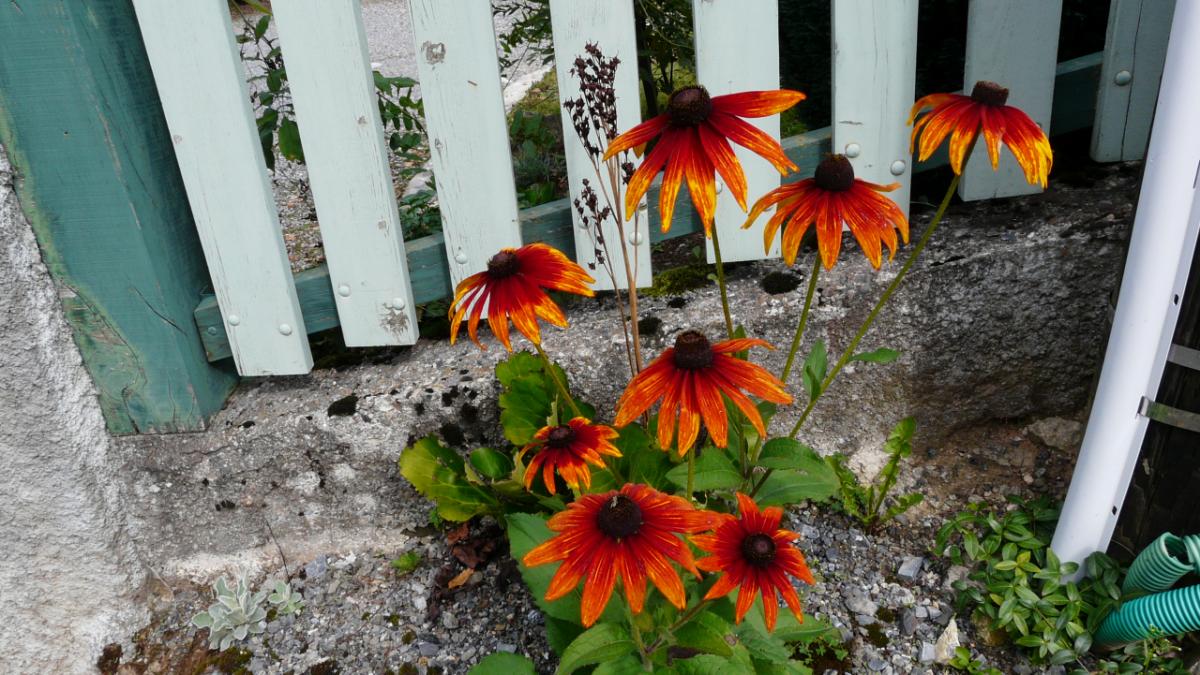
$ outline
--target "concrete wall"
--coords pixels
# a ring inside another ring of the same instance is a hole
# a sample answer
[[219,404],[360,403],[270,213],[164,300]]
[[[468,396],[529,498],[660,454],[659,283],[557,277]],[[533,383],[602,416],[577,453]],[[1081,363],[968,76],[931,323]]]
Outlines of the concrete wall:
[[0,670],[7,673],[59,673],[94,672],[95,658],[104,644],[129,632],[145,614],[134,601],[143,577],[126,532],[115,465],[109,458],[110,442],[94,391],[64,319],[58,292],[42,262],[34,235],[20,209],[13,190],[14,172],[0,147],[0,284],[6,291],[0,295],[0,483],[0,615]]

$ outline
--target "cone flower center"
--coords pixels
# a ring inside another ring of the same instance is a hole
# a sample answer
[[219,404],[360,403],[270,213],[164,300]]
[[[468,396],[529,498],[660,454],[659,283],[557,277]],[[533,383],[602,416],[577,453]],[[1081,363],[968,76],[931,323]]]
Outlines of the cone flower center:
[[636,503],[631,499],[620,493],[610,498],[600,509],[596,521],[597,528],[604,534],[612,538],[620,540],[636,534],[640,529],[643,523],[642,512]]
[[1009,93],[1009,90],[994,82],[988,81],[978,81],[974,86],[970,97],[976,102],[995,107],[1000,107],[1006,105]]
[[677,90],[670,95],[667,104],[667,114],[672,125],[681,127],[694,126],[699,124],[707,119],[713,108],[712,101],[706,89],[701,86],[689,86]]
[[700,331],[689,330],[680,334],[676,339],[674,347],[674,363],[677,368],[688,370],[697,370],[710,366],[713,361],[713,351],[707,338]]
[[520,267],[519,259],[515,253],[511,251],[503,250],[491,257],[487,264],[487,271],[490,276],[494,278],[505,278],[514,275],[519,271]]
[[843,155],[835,154],[827,157],[821,161],[814,173],[814,181],[817,186],[826,191],[840,192],[848,190],[852,187],[855,177],[853,167],[849,160]]
[[568,446],[575,437],[575,431],[568,425],[560,425],[551,429],[548,435],[547,442],[548,446],[554,448],[564,448]]
[[746,537],[743,541],[741,546],[743,557],[750,564],[761,567],[765,567],[773,561],[776,555],[776,545],[773,538],[765,534],[754,534]]

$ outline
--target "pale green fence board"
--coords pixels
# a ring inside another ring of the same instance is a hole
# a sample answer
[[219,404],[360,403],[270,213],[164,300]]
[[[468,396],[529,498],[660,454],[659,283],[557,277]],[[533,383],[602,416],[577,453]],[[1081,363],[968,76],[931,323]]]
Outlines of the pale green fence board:
[[[585,55],[586,44],[596,43],[607,58],[620,58],[615,83],[618,130],[629,129],[641,121],[640,114],[633,0],[551,0],[550,5],[557,80],[560,101],[580,97],[579,80],[571,74],[575,59]],[[600,173],[578,139],[568,109],[564,106],[561,111],[570,193],[572,201],[580,197],[585,179],[602,199],[606,193],[623,209],[623,185],[616,196],[611,194],[605,166],[600,164]],[[626,221],[624,225],[626,244],[634,255],[630,256],[629,266],[640,286],[650,285],[652,278],[647,213],[643,205],[640,222]],[[580,216],[573,210],[575,259],[589,270],[596,281],[593,288],[607,290],[614,288],[613,280],[597,262],[595,236],[580,225]],[[602,231],[619,288],[627,288],[623,248],[619,248],[620,235],[614,217],[606,220]]]
[[[780,88],[777,0],[693,0],[694,28],[697,78],[713,96],[751,90],[771,90]],[[761,230],[756,228],[741,230],[746,216],[718,178],[717,210],[715,220],[719,235],[724,261],[758,260],[779,255],[779,239],[765,255]],[[758,198],[780,185],[780,174],[768,161],[740,146],[734,145],[735,153],[746,173],[749,207]],[[774,138],[780,138],[779,115],[746,120]],[[707,242],[709,261],[713,260],[711,242]]]
[[233,36],[228,4],[223,0],[193,0],[178,3],[155,0],[133,1],[192,210],[239,373],[246,375],[304,374],[311,369],[312,361],[269,181],[248,94],[246,76]]
[[231,368],[210,366],[192,320],[193,310],[208,286],[209,280],[132,8],[128,1],[93,3],[44,1],[0,4],[0,139],[14,168],[17,198],[37,237],[44,262],[58,287],[65,316],[95,388],[108,430],[113,433],[196,431],[204,428],[207,416],[220,409],[238,379]]
[[[964,91],[969,94],[977,80],[993,81],[1009,89],[1009,104],[1023,110],[1044,129],[1049,129],[1053,100],[1059,30],[1063,0],[972,0],[969,5],[964,82]],[[999,170],[993,172],[986,152],[974,152],[965,170],[958,194],[965,200],[972,200],[1040,193],[1041,187],[1027,183],[1020,168],[1007,150],[1003,150]]]
[[1124,161],[1142,159],[1146,151],[1165,58],[1175,0],[1111,0],[1104,54],[1093,129],[1091,155],[1096,161]]
[[832,132],[834,150],[849,157],[858,178],[880,184],[899,183],[901,187],[887,195],[904,210],[908,211],[912,172],[907,117],[914,99],[917,37],[917,0],[834,0],[832,15],[833,49],[833,77]]
[[325,252],[345,344],[349,346],[409,345],[417,340],[416,316],[390,168],[358,0],[275,0],[273,6]]
[[518,211],[490,3],[486,0],[409,0],[418,70],[424,104],[425,118],[451,276],[455,284],[471,274],[485,269],[488,259],[501,248],[521,245]]

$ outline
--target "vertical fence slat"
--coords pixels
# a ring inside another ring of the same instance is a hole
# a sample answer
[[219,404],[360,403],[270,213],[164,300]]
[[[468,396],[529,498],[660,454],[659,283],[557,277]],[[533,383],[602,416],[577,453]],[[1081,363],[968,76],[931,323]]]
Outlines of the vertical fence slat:
[[486,267],[487,260],[501,248],[521,245],[519,220],[490,3],[486,0],[410,0],[420,86],[452,281],[456,283]]
[[[626,130],[640,122],[635,29],[632,0],[551,0],[550,5],[559,95],[560,101],[580,96],[579,82],[570,72],[576,57],[584,54],[587,43],[596,43],[605,56],[620,58],[615,83],[618,131]],[[572,201],[580,197],[583,180],[587,179],[603,200],[599,185],[608,185],[606,172],[599,177],[589,155],[582,146],[574,129],[569,111],[564,107],[562,113],[565,152]],[[647,211],[643,206],[636,231],[632,220],[624,223],[628,245],[634,245],[635,256],[628,262],[641,287],[652,282]],[[596,246],[587,230],[581,228],[579,214],[572,208],[576,258],[597,279],[594,289],[613,289],[612,279],[596,261]],[[619,236],[615,221],[611,218],[604,222],[603,232],[619,288],[627,287],[622,254],[616,249]],[[613,199],[623,205],[624,188]]]
[[302,140],[341,328],[347,346],[365,346],[411,344],[417,340],[417,324],[395,196],[358,0],[276,0],[273,6]]
[[900,183],[901,187],[887,195],[907,213],[912,174],[907,117],[914,98],[917,32],[917,0],[834,0],[832,12],[833,48],[833,147],[835,152],[847,154],[858,178],[879,184]]
[[166,4],[157,0],[135,0],[134,5],[179,164],[238,370],[243,375],[300,374],[311,370],[312,360],[249,98],[245,73],[233,35],[227,3],[213,0]]
[[1166,52],[1175,0],[1111,0],[1092,140],[1091,157],[1098,161],[1123,161],[1142,159],[1145,155]]
[[[977,80],[995,81],[1010,90],[1008,103],[1022,110],[1048,132],[1052,106],[1062,0],[972,0],[969,5],[964,82],[964,90],[969,94]],[[999,170],[994,172],[981,146],[967,163],[959,192],[963,199],[970,200],[1038,193],[1042,188],[1027,183],[1019,167],[1006,148],[1002,153]]]
[[[713,96],[748,90],[770,90],[779,88],[778,6],[776,0],[693,0],[697,78]],[[718,177],[718,199],[715,223],[719,233],[724,261],[756,260],[779,256],[778,238],[768,254],[764,254],[761,226],[742,231],[745,215]],[[745,171],[748,188],[748,205],[780,184],[780,174],[771,164],[752,152],[734,144],[735,152]],[[746,120],[778,140],[780,132],[779,115]],[[712,245],[708,242],[708,260],[713,261]]]

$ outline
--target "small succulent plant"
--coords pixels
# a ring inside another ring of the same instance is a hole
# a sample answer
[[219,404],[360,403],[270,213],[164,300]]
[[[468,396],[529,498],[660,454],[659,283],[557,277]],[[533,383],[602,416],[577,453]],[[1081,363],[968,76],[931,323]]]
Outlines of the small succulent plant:
[[284,581],[276,581],[273,592],[269,595],[267,599],[269,603],[275,606],[278,615],[289,615],[299,613],[304,608],[303,595],[293,590],[288,582]]
[[262,604],[267,595],[266,590],[252,594],[247,580],[243,575],[231,589],[225,578],[221,577],[213,586],[216,601],[205,611],[198,614],[192,618],[192,624],[199,628],[209,628],[209,648],[224,650],[236,641],[241,641],[251,634],[260,634],[265,632],[267,613]]

